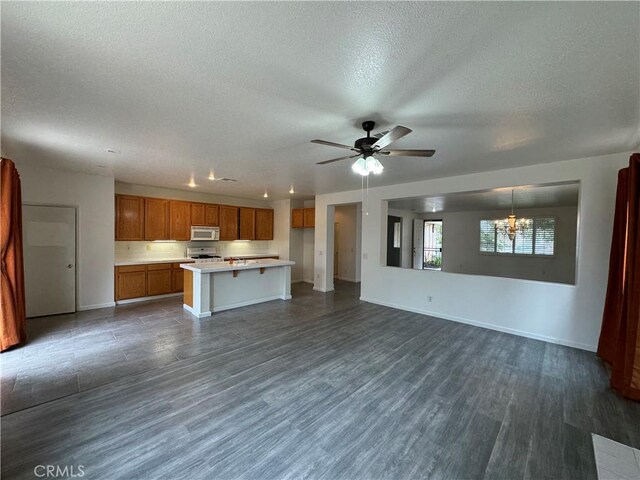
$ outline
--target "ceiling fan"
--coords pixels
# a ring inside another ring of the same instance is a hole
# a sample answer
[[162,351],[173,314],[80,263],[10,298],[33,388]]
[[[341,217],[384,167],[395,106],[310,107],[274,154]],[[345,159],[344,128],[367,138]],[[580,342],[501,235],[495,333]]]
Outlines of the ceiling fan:
[[430,157],[435,154],[435,150],[397,150],[386,149],[387,146],[403,137],[413,130],[402,126],[396,126],[390,131],[382,132],[371,136],[370,132],[372,131],[375,125],[375,121],[366,121],[362,123],[362,128],[366,131],[367,136],[356,140],[353,147],[332,142],[316,139],[311,142],[350,150],[357,153],[341,157],[323,161],[316,163],[319,165],[323,165],[351,158],[361,157],[352,166],[353,170],[363,176],[369,175],[369,173],[380,174],[384,168],[380,162],[375,158],[376,155],[418,157]]

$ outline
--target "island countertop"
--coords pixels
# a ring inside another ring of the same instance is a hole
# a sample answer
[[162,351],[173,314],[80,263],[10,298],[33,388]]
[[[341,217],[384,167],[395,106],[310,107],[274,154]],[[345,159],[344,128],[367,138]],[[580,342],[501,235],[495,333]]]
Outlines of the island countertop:
[[295,262],[287,260],[265,259],[260,259],[258,260],[248,260],[245,264],[241,263],[217,262],[193,263],[180,265],[181,268],[195,272],[202,273],[214,273],[219,272],[241,270],[263,268],[289,266],[295,265]]

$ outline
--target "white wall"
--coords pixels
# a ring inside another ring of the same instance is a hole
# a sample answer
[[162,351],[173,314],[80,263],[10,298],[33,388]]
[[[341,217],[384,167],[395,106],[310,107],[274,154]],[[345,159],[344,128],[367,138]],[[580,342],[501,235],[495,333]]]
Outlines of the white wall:
[[[314,283],[314,268],[315,234],[315,230],[312,228],[304,228],[303,231],[303,281],[309,283]],[[315,200],[307,200],[302,203],[305,208],[311,208],[315,206]]]
[[288,199],[271,202],[271,206],[274,210],[274,238],[269,247],[273,252],[278,254],[281,259],[290,260],[290,236],[291,214],[291,201]]
[[[443,220],[443,256],[442,271],[448,272],[506,277],[573,284],[575,279],[577,207],[554,207],[555,208],[520,209],[516,211],[518,217],[551,216],[556,217],[556,229],[555,233],[556,245],[555,255],[546,257],[542,256],[512,255],[481,253],[479,249],[479,224],[482,219],[505,218],[505,211],[480,211],[468,212],[432,213],[420,215],[424,219]],[[403,236],[403,252],[406,248],[405,239],[411,249],[412,238]],[[411,211],[404,214],[411,215]]]
[[77,294],[76,301],[78,310],[82,310],[114,305],[114,178],[56,170],[17,163],[21,179],[23,203],[28,204],[70,206],[77,208],[77,227],[78,231],[77,254]]
[[[289,246],[289,259],[295,262],[291,274],[292,282],[302,282],[304,278],[304,232],[308,229],[296,228],[289,228],[289,237],[290,241]],[[304,204],[302,200],[291,200],[290,204],[290,208],[303,208]]]
[[126,183],[122,182],[115,182],[115,193],[120,194],[143,196],[163,198],[188,201],[208,203],[214,203],[238,206],[242,206],[264,208],[271,208],[271,204],[267,200],[242,198],[195,191],[189,191]]
[[[608,261],[617,177],[617,171],[628,164],[629,152],[604,156],[574,160],[375,188],[369,190],[369,215],[363,216],[362,253],[362,279],[361,294],[363,300],[444,318],[595,351],[599,334],[608,271]],[[387,199],[469,191],[526,184],[537,184],[576,180],[581,182],[579,205],[578,264],[576,286],[525,280],[431,271],[416,271],[385,266]],[[357,202],[361,194],[359,190],[316,196],[315,262],[315,288],[322,291],[333,290],[331,267],[328,263],[326,253],[332,247],[333,225],[332,205]],[[429,295],[433,300],[430,304],[426,299]]]
[[355,282],[359,281],[359,270],[358,265],[357,245],[362,241],[358,237],[358,215],[359,205],[347,205],[335,207],[335,213],[334,222],[339,224],[339,230],[338,245],[336,249],[338,252],[338,267],[337,278],[343,280]]

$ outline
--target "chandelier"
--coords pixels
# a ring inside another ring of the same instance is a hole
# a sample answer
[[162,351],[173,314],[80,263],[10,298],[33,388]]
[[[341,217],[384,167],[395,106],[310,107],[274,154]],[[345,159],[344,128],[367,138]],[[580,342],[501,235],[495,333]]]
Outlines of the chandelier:
[[517,233],[524,234],[531,226],[532,220],[524,218],[517,219],[514,213],[514,191],[512,188],[512,203],[511,214],[505,219],[500,219],[495,221],[496,232],[507,236],[512,241],[513,241]]

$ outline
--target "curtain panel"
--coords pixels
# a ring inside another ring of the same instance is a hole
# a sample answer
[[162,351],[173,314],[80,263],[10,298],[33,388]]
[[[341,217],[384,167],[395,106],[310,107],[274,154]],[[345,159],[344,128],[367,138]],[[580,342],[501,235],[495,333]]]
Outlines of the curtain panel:
[[1,264],[0,347],[0,352],[26,341],[26,327],[23,259],[21,191],[19,175],[12,160],[1,158],[0,163],[0,203],[1,217],[0,230]]
[[612,366],[611,386],[626,397],[640,401],[640,218],[640,153],[631,155],[629,167],[619,170],[610,258],[608,283],[601,332],[598,347],[598,355]]

